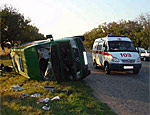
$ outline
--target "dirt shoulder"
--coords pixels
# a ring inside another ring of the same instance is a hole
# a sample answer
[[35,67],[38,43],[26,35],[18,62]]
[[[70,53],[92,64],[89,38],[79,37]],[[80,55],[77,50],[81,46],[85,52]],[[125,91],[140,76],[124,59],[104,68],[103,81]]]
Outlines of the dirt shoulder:
[[150,94],[149,87],[149,77],[150,62],[142,62],[142,69],[141,69],[139,74],[137,75],[135,75],[131,72],[112,72],[112,74],[110,75],[106,75],[104,72],[104,70],[98,69],[93,68],[92,63],[92,58],[91,53],[88,53],[89,65],[90,70],[91,68],[91,75],[86,78],[85,80],[88,84],[93,90],[93,92],[94,96],[98,98],[99,100],[108,104],[117,114],[122,115],[148,115],[150,114],[149,107],[150,103],[149,94]]

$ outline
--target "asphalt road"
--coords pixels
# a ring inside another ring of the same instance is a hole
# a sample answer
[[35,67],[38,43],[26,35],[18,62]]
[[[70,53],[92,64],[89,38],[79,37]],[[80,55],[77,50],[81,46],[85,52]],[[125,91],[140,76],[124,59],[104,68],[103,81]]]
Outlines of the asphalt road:
[[92,57],[91,53],[87,53],[88,57],[89,67],[91,71],[91,75],[84,79],[89,85],[93,90],[93,92],[94,96],[100,100],[102,102],[106,103],[110,106],[113,111],[119,115],[150,115],[150,84],[149,86],[150,80],[150,61],[142,62],[142,67],[138,75],[135,75],[131,72],[117,72],[115,71],[111,72],[111,75],[106,75],[103,69],[95,69],[92,64]]

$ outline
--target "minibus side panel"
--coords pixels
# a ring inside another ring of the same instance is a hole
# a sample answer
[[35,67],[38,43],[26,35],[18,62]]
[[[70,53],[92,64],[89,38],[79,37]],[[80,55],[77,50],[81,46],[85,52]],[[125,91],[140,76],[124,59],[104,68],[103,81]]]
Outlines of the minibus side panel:
[[39,66],[40,68],[39,64],[37,52],[35,47],[31,47],[27,49],[26,49],[24,53],[27,67],[28,72],[28,76],[32,79],[39,80],[43,77],[41,77],[40,69]]

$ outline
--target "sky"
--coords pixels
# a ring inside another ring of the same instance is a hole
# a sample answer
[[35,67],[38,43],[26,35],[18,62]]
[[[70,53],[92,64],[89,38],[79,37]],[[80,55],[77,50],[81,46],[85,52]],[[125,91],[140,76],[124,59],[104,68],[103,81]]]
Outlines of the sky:
[[68,37],[78,35],[83,35],[84,33],[89,31],[101,24],[105,22],[110,23],[108,22],[118,21],[122,19],[125,20],[133,20],[143,13],[150,13],[150,9],[149,4],[150,4],[150,0],[0,0],[0,7],[7,3],[7,6],[12,6],[17,9],[19,13],[23,14],[26,18],[30,18],[31,20],[31,24],[32,24],[38,28],[39,28],[39,32],[45,35],[50,34],[52,34],[54,38],[55,39],[64,37]]

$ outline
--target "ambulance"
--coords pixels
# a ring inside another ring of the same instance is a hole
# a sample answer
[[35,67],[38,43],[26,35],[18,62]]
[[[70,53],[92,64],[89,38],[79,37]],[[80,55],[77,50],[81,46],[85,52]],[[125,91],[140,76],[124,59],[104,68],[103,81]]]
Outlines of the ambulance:
[[138,74],[141,67],[142,66],[140,57],[137,50],[136,49],[132,41],[124,35],[108,35],[105,37],[101,38],[97,38],[94,42],[92,51],[93,65],[96,69],[99,66],[103,67],[105,69],[105,73],[108,74],[110,74],[112,70],[125,71],[133,71],[134,74]]

